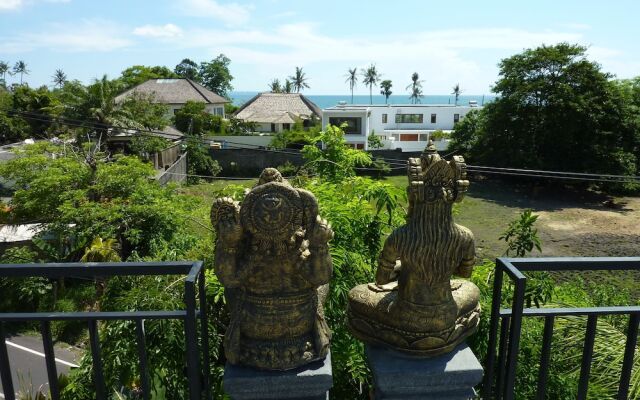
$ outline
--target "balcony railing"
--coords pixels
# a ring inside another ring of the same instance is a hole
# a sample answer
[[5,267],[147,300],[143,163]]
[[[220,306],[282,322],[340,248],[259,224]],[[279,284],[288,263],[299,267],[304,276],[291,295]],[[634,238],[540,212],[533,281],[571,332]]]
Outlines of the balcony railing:
[[[638,329],[640,318],[640,306],[618,306],[587,308],[525,308],[525,292],[527,281],[524,271],[591,271],[640,270],[640,257],[627,258],[529,258],[517,259],[501,258],[497,259],[494,281],[487,360],[483,394],[483,398],[512,400],[514,395],[522,322],[523,318],[545,318],[537,386],[536,399],[545,399],[546,386],[548,377],[554,322],[556,317],[587,316],[586,330],[582,355],[577,400],[586,400],[598,317],[609,315],[629,315],[629,323],[617,397],[619,399],[627,399],[629,394],[629,386],[638,334]],[[500,309],[503,290],[504,273],[513,281],[514,289],[511,309]],[[496,383],[496,370],[498,371]]]
[[[103,369],[97,325],[98,321],[122,320],[135,322],[141,386],[143,398],[148,400],[151,395],[145,341],[144,320],[184,320],[186,351],[186,364],[189,398],[193,400],[201,398],[203,387],[206,394],[206,398],[210,398],[208,368],[201,369],[200,364],[209,365],[208,327],[206,311],[204,268],[201,261],[194,262],[104,263],[27,264],[0,265],[0,278],[46,277],[51,278],[102,278],[118,276],[181,275],[185,276],[184,296],[184,309],[177,310],[88,312],[62,312],[0,313],[0,377],[2,381],[4,395],[7,400],[15,400],[15,393],[5,338],[5,324],[11,322],[40,322],[51,399],[60,399],[60,394],[50,325],[52,321],[86,321],[88,325],[95,391],[95,399],[104,400],[108,398]],[[200,332],[198,332],[198,320],[200,320]],[[202,348],[198,346],[198,335]]]

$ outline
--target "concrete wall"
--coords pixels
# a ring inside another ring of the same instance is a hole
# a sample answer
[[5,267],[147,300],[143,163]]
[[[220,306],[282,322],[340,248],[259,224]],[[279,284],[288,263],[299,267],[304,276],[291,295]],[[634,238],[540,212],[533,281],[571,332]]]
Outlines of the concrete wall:
[[305,164],[302,155],[294,150],[288,150],[280,152],[276,152],[253,149],[210,149],[209,153],[213,159],[217,161],[223,169],[220,176],[252,176],[257,177],[264,168],[281,166],[289,162],[297,167]]
[[254,148],[257,146],[267,147],[270,143],[273,137],[272,135],[257,135],[235,136],[218,135],[214,136],[210,136],[209,138],[216,142],[222,143],[224,149],[226,143],[228,148],[235,148],[239,147]]

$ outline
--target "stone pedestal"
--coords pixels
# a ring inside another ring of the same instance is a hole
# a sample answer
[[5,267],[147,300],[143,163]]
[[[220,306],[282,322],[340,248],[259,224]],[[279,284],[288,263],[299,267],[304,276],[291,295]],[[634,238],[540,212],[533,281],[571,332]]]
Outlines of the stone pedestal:
[[267,371],[246,367],[227,364],[225,368],[223,383],[225,392],[234,400],[260,400],[265,399],[310,400],[328,400],[328,391],[332,386],[332,373],[330,352],[325,359],[288,371]]
[[474,354],[466,344],[462,344],[450,353],[433,358],[416,358],[395,351],[373,346],[366,345],[366,352],[369,365],[372,371],[375,388],[375,400],[413,399],[464,400],[475,398],[474,386],[480,383],[483,375],[483,369]]

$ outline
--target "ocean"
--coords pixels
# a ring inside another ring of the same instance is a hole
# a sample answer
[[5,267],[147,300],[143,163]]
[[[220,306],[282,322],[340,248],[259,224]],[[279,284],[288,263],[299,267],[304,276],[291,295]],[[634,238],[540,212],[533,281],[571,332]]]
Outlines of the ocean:
[[[339,101],[345,101],[351,105],[351,94],[339,95],[320,95],[304,94],[313,102],[322,109],[337,105]],[[421,100],[421,104],[454,104],[455,97],[451,95],[425,95]],[[458,105],[468,105],[469,101],[473,100],[477,101],[478,106],[495,99],[495,95],[461,95],[458,100]],[[240,106],[255,96],[259,92],[238,91],[229,93],[234,105]],[[391,104],[410,104],[409,95],[391,95],[388,102]],[[370,104],[370,99],[368,95],[354,95],[353,104]],[[381,95],[373,95],[373,104],[385,104],[385,97]]]

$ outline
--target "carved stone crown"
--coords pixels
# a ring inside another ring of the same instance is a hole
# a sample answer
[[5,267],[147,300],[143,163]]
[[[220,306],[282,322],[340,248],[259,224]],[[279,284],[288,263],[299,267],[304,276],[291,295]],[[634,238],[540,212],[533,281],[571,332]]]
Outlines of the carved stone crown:
[[451,161],[447,161],[441,158],[437,152],[433,141],[429,141],[429,143],[419,158],[409,158],[407,171],[409,183],[408,190],[409,199],[414,202],[421,203],[431,203],[440,200],[450,203],[462,201],[469,185],[469,181],[466,178],[466,165],[462,156],[454,156]]

